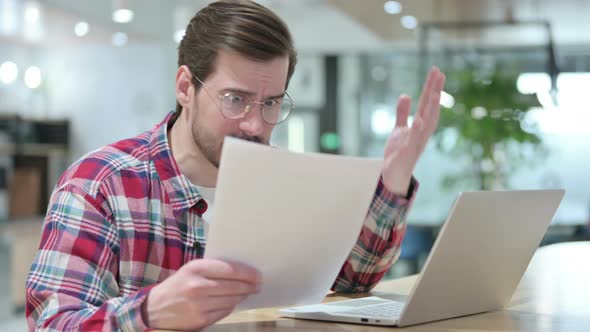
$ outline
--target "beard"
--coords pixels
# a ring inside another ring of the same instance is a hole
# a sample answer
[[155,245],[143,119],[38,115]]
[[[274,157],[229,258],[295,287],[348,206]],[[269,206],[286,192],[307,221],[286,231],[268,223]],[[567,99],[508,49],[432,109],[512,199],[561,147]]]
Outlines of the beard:
[[[209,132],[205,127],[198,125],[199,121],[197,120],[192,125],[191,130],[194,142],[201,152],[204,157],[216,168],[218,169],[219,167],[224,136],[219,141],[214,133]],[[267,145],[270,143],[265,139],[259,136],[250,136],[243,133],[239,133],[237,134],[230,134],[226,136],[240,139],[251,142]]]

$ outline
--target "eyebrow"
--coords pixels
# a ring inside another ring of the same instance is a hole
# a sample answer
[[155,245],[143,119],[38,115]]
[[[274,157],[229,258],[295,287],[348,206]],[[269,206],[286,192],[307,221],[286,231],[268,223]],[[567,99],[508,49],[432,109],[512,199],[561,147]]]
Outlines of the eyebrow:
[[[257,94],[254,92],[238,88],[227,88],[221,90],[223,93],[232,92],[242,93],[250,96],[251,97],[255,96]],[[278,95],[272,96],[271,96],[263,98],[263,100],[267,100],[284,98],[286,94],[286,92],[284,92]]]

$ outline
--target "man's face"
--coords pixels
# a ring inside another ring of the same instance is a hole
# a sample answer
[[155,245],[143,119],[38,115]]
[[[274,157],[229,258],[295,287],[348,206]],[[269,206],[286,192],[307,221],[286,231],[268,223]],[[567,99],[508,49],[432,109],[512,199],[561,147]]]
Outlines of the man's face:
[[228,119],[223,116],[219,108],[220,100],[218,96],[228,92],[245,92],[256,101],[263,101],[275,96],[279,96],[285,92],[289,60],[287,56],[275,58],[265,62],[256,62],[233,52],[222,50],[218,53],[213,73],[204,81],[205,85],[200,88],[190,110],[189,119],[193,138],[197,146],[208,161],[218,169],[224,137],[229,136],[269,145],[270,138],[274,125],[267,124],[262,118],[260,110],[261,105],[255,104],[247,115],[240,119]]

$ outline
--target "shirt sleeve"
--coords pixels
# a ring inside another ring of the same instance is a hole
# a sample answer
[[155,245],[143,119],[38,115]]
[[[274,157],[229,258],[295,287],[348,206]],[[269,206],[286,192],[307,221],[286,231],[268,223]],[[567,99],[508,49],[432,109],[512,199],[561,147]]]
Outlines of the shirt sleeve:
[[413,201],[418,188],[418,184],[413,177],[409,197],[403,197],[388,191],[380,179],[357,241],[331,289],[338,292],[367,292],[377,285],[387,271],[397,259],[401,252],[401,246],[406,230],[406,215]]
[[79,188],[69,185],[55,191],[51,199],[43,227],[40,246],[30,270],[26,284],[26,315],[29,331],[141,331],[147,328],[142,319],[141,312],[141,304],[148,294],[151,287],[140,289],[133,293],[121,296],[117,280],[119,260],[118,234],[116,226],[110,219],[105,200],[89,195]]

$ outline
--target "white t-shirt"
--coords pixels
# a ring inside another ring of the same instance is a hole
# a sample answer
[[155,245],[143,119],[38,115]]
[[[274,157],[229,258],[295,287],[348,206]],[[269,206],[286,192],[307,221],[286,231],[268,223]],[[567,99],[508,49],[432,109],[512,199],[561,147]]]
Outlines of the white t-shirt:
[[206,202],[208,206],[208,207],[204,214],[202,215],[202,219],[208,224],[212,223],[213,217],[213,208],[215,193],[215,187],[206,187],[196,186],[198,191]]

